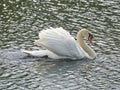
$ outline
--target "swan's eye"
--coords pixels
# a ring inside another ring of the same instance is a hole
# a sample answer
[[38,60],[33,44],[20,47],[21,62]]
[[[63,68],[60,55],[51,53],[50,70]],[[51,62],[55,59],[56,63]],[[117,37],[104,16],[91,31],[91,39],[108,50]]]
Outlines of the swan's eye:
[[91,33],[87,33],[89,34],[88,39],[89,37],[93,39],[94,38],[92,34]]

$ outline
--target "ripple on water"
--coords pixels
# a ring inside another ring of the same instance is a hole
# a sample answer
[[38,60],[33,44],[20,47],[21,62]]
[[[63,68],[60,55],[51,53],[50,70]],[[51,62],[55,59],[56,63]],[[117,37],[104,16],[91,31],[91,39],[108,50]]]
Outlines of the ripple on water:
[[[120,19],[119,0],[114,1],[108,0],[110,1],[99,0],[93,1],[83,0],[79,1],[75,0],[68,0],[64,1],[64,0],[59,1],[55,0],[56,1],[47,0],[49,1],[29,0],[30,1],[24,0],[18,0],[14,1],[9,0],[5,1],[1,1],[0,6],[1,4],[0,23],[0,39],[1,37],[0,45],[1,49],[11,49],[9,50],[0,50],[0,89],[3,90],[9,89],[10,90],[34,90],[32,89],[40,90],[44,90],[42,89],[48,90],[52,89],[53,90],[65,90],[63,89],[74,90],[84,89],[95,90],[99,89],[102,90],[119,90],[120,86],[120,77],[119,73],[120,63],[120,57],[119,53],[120,47],[119,48],[120,34]],[[18,49],[23,48],[37,49],[39,48],[33,45],[33,40],[38,38],[38,32],[43,29],[50,27],[62,27],[67,30],[75,37],[75,36],[79,29],[83,28],[87,28],[91,30],[95,36],[92,48],[94,48],[97,53],[97,58],[94,60],[70,61],[72,60],[54,60],[38,58],[28,57],[24,54],[21,53]],[[12,50],[16,49],[18,50]]]

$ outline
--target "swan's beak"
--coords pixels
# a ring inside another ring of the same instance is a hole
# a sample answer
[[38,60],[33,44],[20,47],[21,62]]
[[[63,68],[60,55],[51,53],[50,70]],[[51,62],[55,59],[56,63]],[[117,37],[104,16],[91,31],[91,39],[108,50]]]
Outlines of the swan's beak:
[[93,36],[90,32],[88,38],[88,39],[91,44],[93,40]]

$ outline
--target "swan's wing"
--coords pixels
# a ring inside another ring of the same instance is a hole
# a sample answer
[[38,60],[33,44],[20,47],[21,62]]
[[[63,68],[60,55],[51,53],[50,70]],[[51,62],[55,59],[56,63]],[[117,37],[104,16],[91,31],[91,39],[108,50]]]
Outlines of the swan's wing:
[[35,42],[38,43],[38,44],[43,46],[47,49],[58,55],[63,56],[74,58],[81,58],[85,57],[85,53],[79,46],[74,39],[67,31],[62,28],[52,28],[44,30],[39,33],[39,37],[40,39]]

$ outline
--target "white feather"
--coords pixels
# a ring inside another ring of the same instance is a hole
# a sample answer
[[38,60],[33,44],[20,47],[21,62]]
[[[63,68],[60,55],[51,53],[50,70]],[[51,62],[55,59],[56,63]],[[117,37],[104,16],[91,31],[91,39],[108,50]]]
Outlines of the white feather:
[[[64,57],[62,57],[57,55],[48,50],[39,50],[31,51],[22,49],[21,52],[25,53],[32,56],[38,57],[42,57],[46,56],[53,59],[59,59]],[[66,58],[65,56],[64,58]]]
[[[57,56],[64,57],[73,58],[80,59],[87,56],[87,55],[84,51],[78,44],[75,40],[69,33],[70,32],[68,32],[62,28],[49,28],[51,29],[42,30],[39,34],[39,38],[40,38],[37,43],[44,47],[51,52],[57,55]],[[48,54],[50,53],[46,53],[46,55]],[[42,52],[44,52],[43,50]]]

